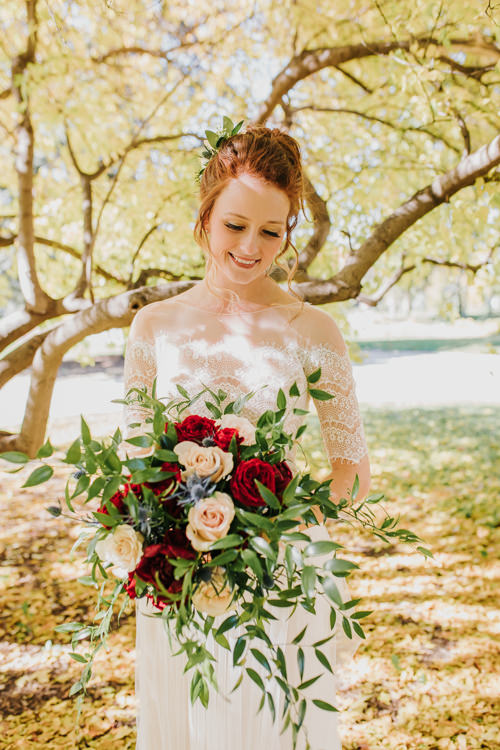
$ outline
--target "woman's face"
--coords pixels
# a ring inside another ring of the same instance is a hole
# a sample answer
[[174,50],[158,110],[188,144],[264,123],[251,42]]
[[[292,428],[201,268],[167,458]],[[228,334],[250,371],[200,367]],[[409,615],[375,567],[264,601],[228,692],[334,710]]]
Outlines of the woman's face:
[[215,202],[206,228],[209,235],[209,249],[219,282],[230,284],[246,284],[258,281],[264,277],[267,269],[279,252],[286,229],[286,222],[290,207],[290,201],[285,192],[257,177],[245,173],[231,180],[221,193]]

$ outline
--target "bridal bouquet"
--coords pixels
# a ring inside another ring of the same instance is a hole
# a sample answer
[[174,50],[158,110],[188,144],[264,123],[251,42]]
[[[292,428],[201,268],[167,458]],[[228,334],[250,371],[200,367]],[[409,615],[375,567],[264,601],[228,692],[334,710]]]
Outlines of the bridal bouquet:
[[[146,417],[141,434],[123,441],[120,429],[102,442],[93,439],[83,417],[80,436],[72,443],[63,461],[77,468],[65,488],[65,511],[61,502],[47,509],[54,516],[69,516],[83,526],[74,548],[85,542],[90,573],[79,580],[97,590],[97,610],[93,623],[73,622],[57,625],[57,631],[71,634],[73,658],[84,665],[80,679],[71,687],[70,694],[85,695],[96,653],[105,644],[115,610],[119,619],[130,600],[146,597],[157,617],[162,618],[186,659],[185,671],[193,669],[190,698],[208,706],[210,685],[218,689],[207,640],[210,632],[217,643],[231,651],[226,633],[237,627],[244,628],[232,647],[233,665],[244,667],[249,650],[284,692],[283,731],[292,724],[294,748],[308,705],[302,691],[316,680],[303,681],[297,687],[289,683],[283,650],[271,642],[265,624],[275,618],[265,606],[270,605],[294,610],[299,605],[314,614],[317,597],[326,597],[330,608],[330,631],[313,646],[322,668],[334,671],[321,646],[333,637],[337,619],[350,639],[354,632],[365,638],[360,621],[371,612],[353,610],[360,600],[343,601],[335,580],[358,566],[337,556],[342,546],[332,541],[312,541],[298,526],[318,524],[313,508],[319,508],[325,521],[347,514],[388,542],[390,536],[409,543],[422,540],[389,517],[378,527],[369,506],[378,503],[384,495],[371,495],[356,505],[357,476],[350,497],[335,504],[329,498],[331,480],[315,481],[309,474],[293,473],[285,459],[286,448],[293,448],[305,428],[304,424],[292,435],[283,430],[288,401],[283,389],[278,392],[276,409],[263,412],[255,425],[239,414],[254,391],[227,403],[227,394],[206,387],[192,398],[179,384],[179,397],[166,404],[138,389],[131,389],[122,403],[139,405]],[[40,484],[53,474],[45,460],[53,453],[49,442],[38,454],[44,463],[33,472],[26,484]],[[261,710],[266,700],[275,720],[276,705],[259,672],[247,666],[246,672],[262,691]],[[212,418],[193,414],[182,416],[201,396]],[[306,627],[291,641],[297,645],[300,675],[304,674],[304,653],[300,646]],[[335,707],[318,697],[313,703],[324,710],[336,711]],[[331,399],[330,393],[311,388],[309,392],[319,399]],[[255,644],[264,640],[273,656],[271,661]],[[329,556],[320,568],[310,559],[320,554]],[[301,395],[295,382],[288,392],[291,398]],[[311,384],[320,378],[320,369],[307,378]],[[420,546],[422,554],[432,554]]]

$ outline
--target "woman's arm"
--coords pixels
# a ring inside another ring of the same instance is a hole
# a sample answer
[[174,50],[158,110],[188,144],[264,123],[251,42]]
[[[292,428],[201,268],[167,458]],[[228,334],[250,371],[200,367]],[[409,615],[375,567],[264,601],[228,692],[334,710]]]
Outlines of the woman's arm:
[[[152,321],[147,307],[141,309],[136,315],[131,325],[127,342],[124,365],[124,395],[132,388],[146,389],[148,396],[152,394],[153,382],[157,373],[157,368]],[[128,438],[142,434],[149,427],[145,423],[146,417],[150,415],[148,411],[136,404],[124,408],[124,436]],[[151,448],[142,448],[125,443],[123,447],[130,457],[145,455],[151,452]],[[138,426],[130,427],[134,424]]]
[[[356,476],[358,474],[359,484],[356,500],[361,500],[369,493],[371,476],[370,465],[361,416],[357,399],[351,364],[346,345],[337,325],[330,315],[319,309],[312,310],[314,319],[311,323],[312,334],[304,364],[304,371],[307,376],[321,367],[321,377],[309,387],[333,394],[333,398],[326,400],[312,398],[318,415],[325,449],[332,470],[327,478],[332,478],[330,499],[336,504],[343,497],[349,499]],[[316,517],[322,523],[323,515],[318,506],[314,509]]]

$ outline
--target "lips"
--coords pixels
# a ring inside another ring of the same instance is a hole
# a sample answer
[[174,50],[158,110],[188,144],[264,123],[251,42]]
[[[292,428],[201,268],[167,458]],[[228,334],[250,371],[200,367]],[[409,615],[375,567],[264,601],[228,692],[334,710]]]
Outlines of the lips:
[[243,268],[251,268],[255,266],[259,261],[260,263],[260,259],[254,259],[251,263],[240,261],[231,253],[229,253],[229,254],[233,260],[233,261],[238,267]]

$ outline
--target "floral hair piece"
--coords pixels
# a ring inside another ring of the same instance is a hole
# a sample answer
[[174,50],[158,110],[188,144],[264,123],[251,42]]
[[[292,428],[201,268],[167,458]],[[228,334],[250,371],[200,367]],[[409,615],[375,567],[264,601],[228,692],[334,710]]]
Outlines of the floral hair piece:
[[209,161],[219,150],[222,144],[230,137],[238,133],[244,121],[243,119],[235,125],[229,117],[223,115],[223,127],[216,132],[209,130],[205,130],[206,138],[205,147],[201,154],[201,158],[206,160],[196,176],[196,181],[200,183],[202,175]]

